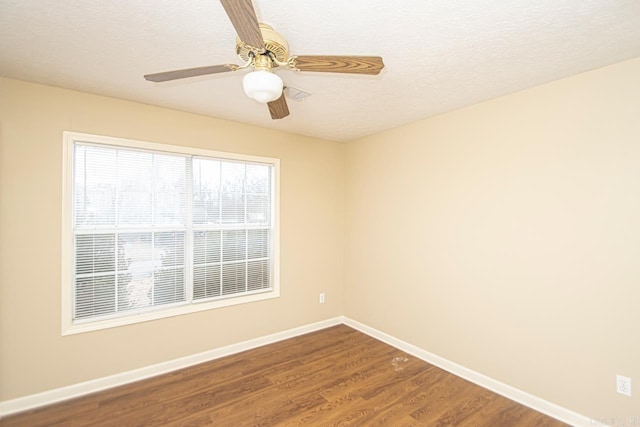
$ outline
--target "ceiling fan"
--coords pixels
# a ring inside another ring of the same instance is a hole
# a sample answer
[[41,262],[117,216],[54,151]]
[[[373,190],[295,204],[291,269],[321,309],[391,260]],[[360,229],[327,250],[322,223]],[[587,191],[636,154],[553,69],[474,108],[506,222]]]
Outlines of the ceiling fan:
[[251,68],[254,70],[243,77],[243,87],[247,96],[267,105],[272,119],[280,119],[290,115],[283,91],[283,81],[273,72],[273,68],[284,67],[298,71],[327,72],[378,75],[384,66],[382,58],[378,56],[333,56],[321,55],[289,56],[288,42],[268,25],[258,22],[251,0],[220,0],[238,35],[236,42],[236,52],[242,61],[243,65],[223,64],[176,70],[144,75],[146,81],[161,82]]

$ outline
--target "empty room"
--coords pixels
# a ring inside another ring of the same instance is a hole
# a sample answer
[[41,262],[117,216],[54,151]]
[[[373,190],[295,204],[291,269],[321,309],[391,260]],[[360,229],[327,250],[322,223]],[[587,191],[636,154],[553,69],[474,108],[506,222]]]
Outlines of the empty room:
[[290,0],[84,1],[0,0],[0,426],[15,426],[563,426],[640,427],[640,130],[640,4],[637,0],[297,1]]

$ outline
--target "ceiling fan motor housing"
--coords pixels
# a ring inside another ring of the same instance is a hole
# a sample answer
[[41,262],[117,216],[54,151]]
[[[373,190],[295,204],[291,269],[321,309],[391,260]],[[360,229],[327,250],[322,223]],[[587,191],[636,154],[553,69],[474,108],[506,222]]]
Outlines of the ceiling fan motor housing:
[[[265,45],[266,52],[270,53],[275,57],[276,61],[283,63],[289,59],[289,49],[287,41],[269,25],[261,23],[259,25]],[[248,62],[254,55],[259,54],[254,47],[248,45],[238,38],[236,40],[236,52],[243,62]],[[275,63],[272,63],[274,67],[279,66]]]

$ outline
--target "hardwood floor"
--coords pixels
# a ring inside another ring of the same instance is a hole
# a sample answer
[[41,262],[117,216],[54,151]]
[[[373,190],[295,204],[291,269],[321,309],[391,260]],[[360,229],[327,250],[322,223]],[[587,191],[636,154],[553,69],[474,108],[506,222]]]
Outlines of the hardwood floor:
[[96,426],[232,426],[345,426],[350,425],[373,426],[553,426],[566,425],[468,382],[346,326],[340,325],[132,384],[16,415],[0,420],[2,427],[25,426]]

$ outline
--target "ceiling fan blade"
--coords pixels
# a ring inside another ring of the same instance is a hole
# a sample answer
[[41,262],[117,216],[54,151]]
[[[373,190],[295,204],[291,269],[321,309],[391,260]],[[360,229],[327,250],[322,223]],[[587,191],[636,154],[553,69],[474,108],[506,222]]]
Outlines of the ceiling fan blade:
[[301,71],[346,73],[361,74],[378,75],[383,68],[384,64],[381,57],[377,56],[333,56],[313,55],[311,56],[298,56],[294,57],[294,68]]
[[264,50],[265,48],[263,37],[259,27],[257,18],[251,0],[220,0],[220,1],[231,21],[240,39],[245,43],[253,47]]
[[289,115],[289,111],[288,106],[285,99],[284,92],[279,99],[274,101],[268,102],[268,106],[272,119],[276,120],[281,119]]
[[192,77],[213,74],[236,70],[238,66],[231,64],[222,64],[218,65],[200,67],[176,70],[152,74],[144,75],[144,78],[149,81],[156,82],[161,82]]

